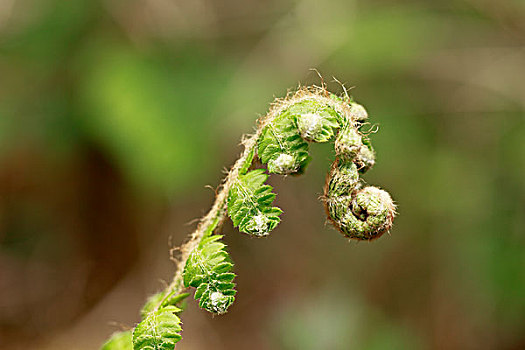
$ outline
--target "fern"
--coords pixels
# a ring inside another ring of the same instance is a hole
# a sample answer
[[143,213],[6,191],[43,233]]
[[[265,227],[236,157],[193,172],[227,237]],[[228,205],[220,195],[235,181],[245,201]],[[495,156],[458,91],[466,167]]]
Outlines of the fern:
[[223,237],[218,235],[205,237],[201,242],[191,253],[186,263],[183,273],[184,287],[196,287],[195,300],[200,299],[199,306],[213,313],[221,314],[226,312],[228,308],[234,301],[236,292],[234,289],[235,285],[233,281],[235,274],[231,272],[233,265],[228,254],[224,249],[225,245],[218,241]]
[[195,297],[201,308],[216,314],[224,314],[233,303],[236,295],[232,262],[218,233],[225,217],[229,216],[239,231],[258,237],[267,236],[278,224],[283,210],[272,205],[275,197],[271,187],[265,183],[268,177],[264,169],[249,170],[259,163],[265,164],[268,172],[282,175],[301,174],[306,168],[310,160],[308,152],[309,142],[326,142],[334,138],[335,159],[326,180],[323,198],[329,220],[345,237],[358,240],[374,240],[391,229],[395,213],[394,201],[386,191],[369,185],[360,177],[375,165],[375,154],[368,136],[360,130],[369,117],[365,108],[346,95],[340,96],[329,93],[324,86],[303,88],[283,99],[276,101],[266,116],[261,119],[256,132],[243,140],[244,151],[232,168],[218,191],[215,202],[210,211],[204,216],[186,244],[182,245],[179,266],[171,283],[165,290],[150,297],[141,311],[142,321],[130,332],[117,333],[103,346],[103,350],[127,350],[131,349],[172,350],[181,338],[180,313],[182,308],[181,303],[188,294],[183,291],[188,288],[195,288]]
[[153,350],[165,350],[174,349],[175,345],[181,338],[180,332],[182,331],[180,318],[175,314],[181,310],[174,306],[167,306],[151,312],[136,326],[133,332],[133,349],[136,350],[142,349]]
[[309,160],[308,149],[308,145],[306,141],[302,139],[295,125],[295,116],[285,109],[282,114],[277,117],[263,129],[261,137],[258,144],[258,155],[263,164],[268,164],[268,170],[270,173],[283,174],[289,174],[297,172],[306,166]]
[[316,142],[320,143],[329,141],[333,136],[336,130],[339,126],[338,116],[337,112],[330,107],[313,99],[307,99],[291,106],[288,110],[296,119],[297,128],[302,138],[307,141]]
[[276,227],[280,220],[279,215],[283,212],[279,208],[271,206],[275,197],[271,186],[265,184],[267,176],[261,168],[250,172],[244,175],[240,175],[237,181],[232,187],[229,192],[228,201],[228,213],[235,227],[238,227],[241,232],[252,234],[256,236],[263,236],[267,234]]

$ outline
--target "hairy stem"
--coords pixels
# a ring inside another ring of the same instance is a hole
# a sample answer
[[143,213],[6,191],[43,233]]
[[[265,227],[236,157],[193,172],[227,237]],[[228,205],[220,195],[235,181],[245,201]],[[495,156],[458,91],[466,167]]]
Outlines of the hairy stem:
[[156,310],[162,305],[164,301],[172,295],[178,294],[185,289],[183,282],[183,273],[184,267],[191,253],[199,244],[203,238],[212,233],[221,226],[227,215],[226,207],[229,190],[238,178],[240,170],[248,159],[250,154],[254,152],[262,128],[260,126],[256,133],[243,141],[244,151],[229,172],[224,181],[217,194],[213,205],[209,212],[202,218],[194,232],[190,235],[190,239],[182,246],[180,259],[178,259],[177,270],[172,281],[166,290],[165,297],[157,304]]

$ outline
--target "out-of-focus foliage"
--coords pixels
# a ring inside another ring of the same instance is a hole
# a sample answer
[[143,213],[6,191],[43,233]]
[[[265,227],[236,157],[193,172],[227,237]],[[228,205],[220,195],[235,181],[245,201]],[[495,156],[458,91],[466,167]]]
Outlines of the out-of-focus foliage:
[[368,182],[384,184],[400,207],[392,234],[370,244],[346,244],[325,225],[321,202],[304,185],[321,191],[327,166],[333,158],[330,147],[313,148],[308,174],[304,178],[269,179],[279,194],[275,204],[284,210],[283,221],[267,241],[245,238],[227,225],[223,232],[239,273],[237,303],[227,315],[204,322],[191,305],[184,314],[185,328],[180,348],[256,349],[329,348],[381,349],[406,348],[485,349],[524,348],[525,341],[525,109],[524,1],[455,0],[437,1],[294,0],[257,2],[200,0],[188,1],[142,0],[4,0],[0,2],[0,340],[1,348],[89,349],[98,347],[118,326],[108,326],[108,320],[128,319],[127,326],[137,323],[141,304],[160,275],[169,280],[174,267],[156,263],[167,260],[167,240],[177,246],[191,229],[183,224],[202,214],[212,198],[202,187],[219,184],[222,167],[229,166],[237,154],[240,135],[251,131],[258,114],[265,114],[270,101],[298,83],[321,83],[311,67],[319,69],[332,90],[338,89],[331,76],[341,79],[379,125],[380,137],[370,134],[379,162],[365,177]]
[[183,187],[197,176],[204,182],[206,174],[221,166],[212,158],[206,157],[212,150],[214,137],[202,137],[195,143],[195,136],[202,131],[213,129],[212,110],[221,94],[219,89],[224,85],[228,70],[210,57],[205,56],[196,49],[189,48],[172,59],[164,53],[154,57],[135,52],[117,42],[95,43],[86,48],[87,53],[75,70],[81,77],[81,102],[85,110],[81,122],[92,138],[98,142],[111,153],[127,173],[140,184],[171,190]]

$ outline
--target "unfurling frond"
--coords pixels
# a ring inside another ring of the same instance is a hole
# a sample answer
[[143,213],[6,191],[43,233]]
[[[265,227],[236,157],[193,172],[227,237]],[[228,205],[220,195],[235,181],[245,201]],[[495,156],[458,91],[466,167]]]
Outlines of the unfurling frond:
[[183,280],[186,287],[196,287],[195,300],[200,299],[199,306],[210,312],[218,314],[225,313],[229,307],[234,301],[236,292],[234,289],[235,285],[233,281],[235,274],[231,272],[233,265],[229,256],[225,249],[226,245],[219,241],[223,237],[219,235],[214,235],[204,238],[200,243],[191,253],[186,263],[183,273]]
[[298,172],[306,166],[309,160],[308,149],[308,143],[302,139],[296,126],[295,120],[295,116],[288,111],[284,111],[263,129],[261,136],[258,142],[258,155],[263,164],[267,164],[269,173],[284,174],[290,174]]
[[[395,205],[387,191],[366,184],[361,175],[371,169],[375,162],[375,153],[368,136],[372,131],[362,132],[368,118],[367,110],[347,95],[339,96],[330,93],[323,87],[306,87],[275,101],[267,115],[260,119],[256,133],[243,139],[244,151],[216,193],[216,200],[209,212],[204,216],[190,238],[180,250],[179,266],[173,280],[165,290],[150,297],[141,311],[142,321],[131,331],[116,333],[103,346],[102,350],[173,350],[181,337],[181,322],[178,315],[185,306],[180,304],[188,295],[184,288],[193,287],[200,307],[214,314],[224,314],[236,299],[233,264],[218,233],[227,215],[241,232],[257,237],[267,236],[280,222],[281,209],[272,205],[276,195],[267,183],[268,174],[295,175],[303,174],[310,160],[308,143],[322,143],[334,139],[335,158],[327,178],[323,197],[328,219],[345,237],[358,240],[374,240],[391,229],[395,213]],[[264,165],[267,169],[257,169]]]
[[173,350],[177,342],[182,338],[180,333],[182,331],[180,318],[175,314],[181,310],[174,306],[167,306],[151,312],[135,327],[133,334],[133,350]]
[[294,116],[299,133],[304,140],[320,143],[329,141],[333,136],[336,130],[339,126],[338,120],[340,116],[337,112],[330,107],[313,99],[307,99],[294,104],[287,109],[290,114]]
[[282,213],[281,209],[272,206],[275,195],[272,191],[272,187],[264,183],[268,176],[263,169],[256,169],[244,175],[240,175],[238,179],[229,191],[228,202],[228,213],[234,224],[242,232],[257,236],[265,236],[276,227],[280,220],[278,216]]

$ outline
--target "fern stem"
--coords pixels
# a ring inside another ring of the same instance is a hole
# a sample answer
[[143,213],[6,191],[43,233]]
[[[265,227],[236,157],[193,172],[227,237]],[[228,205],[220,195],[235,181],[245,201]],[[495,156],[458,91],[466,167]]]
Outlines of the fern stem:
[[259,127],[255,134],[243,140],[244,150],[227,175],[216,196],[214,204],[207,214],[202,218],[194,232],[190,235],[190,239],[182,246],[180,259],[178,259],[177,270],[172,281],[166,290],[165,296],[157,305],[155,310],[158,310],[165,301],[172,295],[181,293],[185,288],[183,282],[183,273],[184,267],[192,251],[199,245],[203,238],[211,234],[222,225],[227,215],[226,205],[230,188],[238,179],[240,170],[248,159],[250,155],[255,149],[257,145],[257,141],[263,127]]

